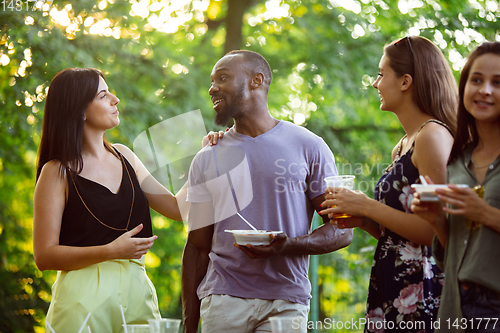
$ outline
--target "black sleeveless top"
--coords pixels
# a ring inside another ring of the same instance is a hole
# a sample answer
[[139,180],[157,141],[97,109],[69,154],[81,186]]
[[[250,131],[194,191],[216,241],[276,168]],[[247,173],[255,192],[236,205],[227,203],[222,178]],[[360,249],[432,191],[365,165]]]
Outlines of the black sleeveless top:
[[[68,189],[68,199],[63,214],[59,241],[59,245],[77,246],[81,247],[103,245],[110,243],[128,230],[131,230],[141,223],[145,226],[135,237],[152,237],[152,227],[148,201],[138,182],[134,169],[118,151],[122,164],[122,180],[118,191],[115,195],[106,187],[93,181],[67,171]],[[135,196],[131,211],[133,193],[132,185],[135,191]],[[126,226],[130,215],[130,221],[128,227]]]

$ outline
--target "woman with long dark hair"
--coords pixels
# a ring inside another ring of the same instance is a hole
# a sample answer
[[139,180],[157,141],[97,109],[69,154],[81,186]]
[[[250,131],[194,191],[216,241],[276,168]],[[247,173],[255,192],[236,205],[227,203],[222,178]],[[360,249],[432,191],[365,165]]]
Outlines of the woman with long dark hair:
[[120,144],[111,145],[104,137],[105,131],[119,125],[118,99],[109,90],[102,73],[95,69],[69,68],[58,73],[51,82],[46,100],[34,198],[33,245],[35,261],[40,270],[55,270],[59,271],[52,290],[52,299],[47,316],[47,323],[58,333],[78,331],[85,321],[93,332],[121,332],[123,323],[121,307],[127,323],[146,323],[147,319],[160,318],[155,289],[145,272],[143,255],[151,248],[157,236],[153,236],[149,207],[174,220],[182,220],[181,211],[176,198],[152,177],[130,149]]
[[[456,138],[450,156],[447,177],[448,189],[440,189],[436,190],[441,203],[421,202],[417,196],[413,201],[412,207],[413,212],[429,221],[436,234],[433,245],[433,255],[446,274],[439,313],[441,332],[500,332],[500,267],[497,262],[500,255],[500,42],[485,42],[471,53],[462,71],[459,84],[459,102]],[[427,182],[438,182],[430,176]],[[467,184],[468,188],[456,186],[458,184]]]
[[[419,182],[419,175],[430,175],[438,181],[444,182],[446,175],[446,165],[452,147],[458,96],[456,83],[447,61],[437,46],[425,37],[404,37],[386,46],[380,62],[378,78],[373,85],[379,92],[381,110],[393,112],[398,118],[406,134],[392,150],[392,163],[378,182],[373,200],[362,193],[340,188],[327,188],[326,201],[321,205],[326,208],[319,214],[328,214],[340,228],[360,227],[378,240],[369,285],[366,332],[421,332],[432,332],[432,323],[435,318],[439,304],[443,274],[436,266],[431,256],[431,244],[434,233],[431,227],[418,216],[411,214],[410,207],[413,193],[410,185]],[[332,214],[343,213],[353,216],[346,219],[335,218]]]

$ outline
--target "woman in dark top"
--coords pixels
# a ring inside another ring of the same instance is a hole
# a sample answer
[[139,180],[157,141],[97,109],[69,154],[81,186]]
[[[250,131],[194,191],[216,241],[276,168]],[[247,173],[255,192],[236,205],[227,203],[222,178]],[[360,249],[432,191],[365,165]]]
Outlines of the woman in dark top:
[[127,323],[146,323],[147,319],[160,318],[155,290],[145,271],[143,258],[157,237],[153,237],[149,207],[174,220],[182,220],[181,214],[186,208],[179,209],[179,205],[185,203],[185,188],[178,193],[179,200],[151,177],[146,169],[131,150],[122,145],[110,145],[104,138],[105,131],[118,125],[119,121],[117,105],[120,100],[109,92],[103,74],[95,69],[66,69],[56,75],[50,85],[46,101],[34,199],[33,242],[35,261],[40,270],[59,270],[52,292],[52,299],[47,316],[47,322],[55,332],[78,332],[81,327],[88,325],[93,332],[122,332],[122,321],[121,306]]
[[440,301],[442,276],[431,256],[432,228],[421,218],[410,213],[410,206],[413,195],[411,185],[419,181],[419,175],[431,175],[443,183],[446,176],[446,164],[453,142],[452,132],[455,127],[455,116],[458,99],[457,86],[448,63],[437,46],[424,37],[405,37],[386,46],[380,62],[378,78],[373,85],[379,92],[381,110],[393,112],[398,118],[406,134],[394,148],[392,154],[392,164],[377,183],[374,201],[362,193],[339,188],[328,188],[324,207],[337,206],[323,210],[321,214],[346,213],[354,217],[333,221],[341,228],[360,227],[378,240],[369,284],[366,332],[432,332],[431,322],[435,320]]

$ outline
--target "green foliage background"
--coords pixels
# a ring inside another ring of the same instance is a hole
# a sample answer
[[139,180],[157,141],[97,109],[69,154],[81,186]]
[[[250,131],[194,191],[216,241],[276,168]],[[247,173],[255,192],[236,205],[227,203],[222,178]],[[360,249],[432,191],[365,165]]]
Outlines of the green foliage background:
[[[110,90],[120,98],[121,125],[107,134],[110,142],[120,142],[130,146],[137,135],[162,120],[196,109],[201,109],[207,129],[214,129],[212,106],[207,92],[210,82],[209,75],[214,64],[224,54],[224,46],[233,41],[226,40],[226,31],[233,31],[235,24],[226,19],[229,9],[242,6],[241,35],[241,48],[257,51],[267,58],[273,70],[274,81],[270,91],[269,103],[272,114],[278,118],[297,122],[324,138],[334,153],[341,173],[356,173],[358,188],[371,195],[376,181],[390,161],[390,151],[403,133],[395,116],[379,110],[378,93],[369,86],[377,74],[378,63],[385,44],[408,34],[425,36],[440,46],[457,74],[467,53],[485,39],[500,40],[498,20],[500,16],[499,2],[495,0],[360,0],[240,0],[180,0],[168,1],[146,0],[95,0],[39,2],[14,2],[6,0],[0,3],[0,189],[0,332],[41,332],[56,272],[40,272],[35,266],[32,255],[31,234],[36,155],[39,142],[46,90],[52,77],[66,67],[97,67],[105,73]],[[375,240],[356,229],[353,243],[346,249],[320,257],[319,286],[320,319],[348,320],[364,317],[367,286]],[[186,234],[183,224],[153,214],[154,231],[159,237],[147,258],[148,273],[156,286],[163,317],[180,317],[180,261]]]

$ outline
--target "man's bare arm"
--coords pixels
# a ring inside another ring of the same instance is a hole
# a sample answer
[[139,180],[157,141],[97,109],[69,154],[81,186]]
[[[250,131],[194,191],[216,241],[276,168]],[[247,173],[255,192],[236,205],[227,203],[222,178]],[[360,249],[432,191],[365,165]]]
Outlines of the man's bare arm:
[[193,228],[189,231],[187,241],[184,249],[182,261],[182,272],[181,276],[182,292],[183,321],[184,333],[193,333],[197,332],[200,316],[200,301],[197,295],[197,289],[206,274],[209,262],[209,254],[211,249],[214,230],[212,202],[207,203],[192,203],[189,215],[189,220],[190,226],[197,226],[206,225],[205,227]]
[[[306,235],[294,238],[290,238],[284,234],[280,234],[273,236],[273,240],[271,244],[267,246],[257,246],[249,245],[245,246],[235,245],[241,250],[247,254],[250,258],[264,258],[276,255],[314,255],[332,252],[347,246],[351,243],[353,233],[352,229],[338,229],[337,226],[330,224],[327,217],[323,217],[324,224],[316,229],[311,233]],[[320,205],[324,200],[324,195],[320,195],[310,201],[317,212],[321,209]]]

